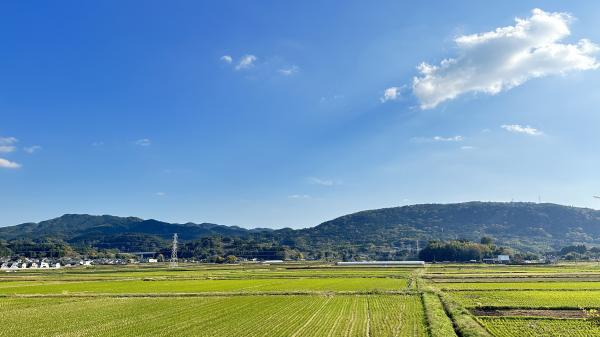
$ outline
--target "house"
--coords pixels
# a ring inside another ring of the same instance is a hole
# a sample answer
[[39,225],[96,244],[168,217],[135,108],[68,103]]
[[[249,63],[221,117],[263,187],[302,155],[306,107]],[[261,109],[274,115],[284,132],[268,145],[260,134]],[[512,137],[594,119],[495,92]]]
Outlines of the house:
[[54,268],[56,269],[60,269],[61,268],[61,264],[57,262],[56,264],[55,262]]
[[40,268],[48,268],[50,267],[48,262],[42,261],[40,264]]
[[148,263],[157,263],[158,261],[158,259],[150,258],[148,259]]

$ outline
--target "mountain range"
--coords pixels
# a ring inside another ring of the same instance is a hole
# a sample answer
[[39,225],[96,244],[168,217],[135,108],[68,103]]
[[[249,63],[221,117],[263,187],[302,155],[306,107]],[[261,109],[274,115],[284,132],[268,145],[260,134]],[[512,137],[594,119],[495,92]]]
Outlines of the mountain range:
[[263,228],[250,229],[207,223],[169,223],[152,219],[146,220],[134,217],[120,217],[105,215],[67,214],[57,218],[37,223],[26,223],[14,226],[0,227],[0,240],[38,240],[47,239],[60,240],[73,245],[86,245],[98,248],[109,248],[130,251],[166,247],[173,233],[177,233],[182,241],[190,241],[215,236],[232,239],[239,239],[273,243],[303,251],[346,249],[361,247],[362,252],[369,249],[401,249],[431,240],[467,239],[477,241],[484,236],[492,237],[496,242],[519,250],[539,251],[571,244],[600,245],[600,211],[589,209],[546,203],[502,202],[467,202],[451,204],[423,204],[363,211],[342,216],[310,228],[300,229],[285,228],[276,230]]

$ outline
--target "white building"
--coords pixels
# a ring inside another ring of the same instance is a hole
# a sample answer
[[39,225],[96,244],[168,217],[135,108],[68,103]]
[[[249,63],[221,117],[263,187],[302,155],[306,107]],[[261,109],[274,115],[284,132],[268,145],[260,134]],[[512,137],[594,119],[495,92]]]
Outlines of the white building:
[[372,266],[382,266],[405,265],[425,265],[425,261],[358,261],[354,262],[337,262],[336,265],[345,266],[363,265]]
[[48,268],[50,267],[48,262],[41,262],[40,267],[41,268]]
[[148,260],[149,263],[157,263],[158,261],[158,259],[150,258]]
[[55,263],[54,268],[56,269],[60,269],[61,267],[60,263]]

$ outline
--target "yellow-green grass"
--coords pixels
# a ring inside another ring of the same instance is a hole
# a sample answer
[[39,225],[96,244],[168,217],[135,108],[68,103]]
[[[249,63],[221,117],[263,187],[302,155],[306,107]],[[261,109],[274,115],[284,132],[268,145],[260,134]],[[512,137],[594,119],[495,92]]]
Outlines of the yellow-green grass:
[[587,290],[600,290],[600,282],[585,281],[583,282],[561,282],[537,280],[536,281],[522,282],[479,282],[435,283],[432,285],[443,290],[511,290],[529,290],[527,289],[536,290]]
[[428,325],[429,334],[433,337],[455,337],[457,336],[454,330],[452,322],[445,312],[441,301],[438,295],[433,293],[423,293],[423,299]]
[[320,291],[355,291],[362,292],[385,291],[401,291],[407,289],[407,280],[396,278],[325,278],[321,279],[311,278],[302,279],[298,278],[291,279],[243,279],[221,280],[162,280],[152,281],[132,280],[110,281],[72,281],[68,282],[54,281],[48,282],[26,281],[6,281],[0,283],[0,294],[6,295],[21,294],[57,294],[80,293],[98,293],[123,294],[142,293],[146,294],[161,293],[191,293],[214,292],[297,292]]
[[574,290],[568,291],[521,290],[515,291],[510,290],[508,291],[461,291],[447,292],[452,298],[467,307],[506,307],[529,308],[578,308],[582,307],[589,308],[595,308],[600,307],[600,291],[589,290],[585,291]]
[[549,337],[596,337],[600,336],[600,325],[583,319],[557,319],[535,318],[501,317],[483,317],[478,319],[494,336],[501,337]]
[[290,268],[244,267],[236,266],[216,268],[217,267],[192,266],[178,269],[141,267],[116,267],[108,268],[100,266],[99,267],[50,270],[20,270],[14,273],[0,273],[0,280],[106,280],[127,278],[128,279],[160,278],[169,279],[235,279],[278,278],[315,278],[344,277],[349,278],[354,277],[358,278],[373,277],[393,277],[404,278],[411,274],[414,269],[406,268],[338,268],[334,267],[322,268]]
[[426,323],[419,295],[396,295],[368,296],[253,296],[174,298],[104,298],[84,299],[10,298],[0,299],[0,336],[301,336],[427,336]]

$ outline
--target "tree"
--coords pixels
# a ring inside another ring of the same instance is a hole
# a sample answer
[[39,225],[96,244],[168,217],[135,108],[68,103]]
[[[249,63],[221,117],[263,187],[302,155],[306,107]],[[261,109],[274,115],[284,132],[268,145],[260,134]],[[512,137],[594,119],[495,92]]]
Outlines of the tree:
[[485,236],[481,238],[480,243],[484,245],[491,245],[493,244],[493,240],[492,238],[488,236]]
[[225,260],[227,264],[232,264],[236,263],[237,259],[236,256],[232,255],[228,255]]

